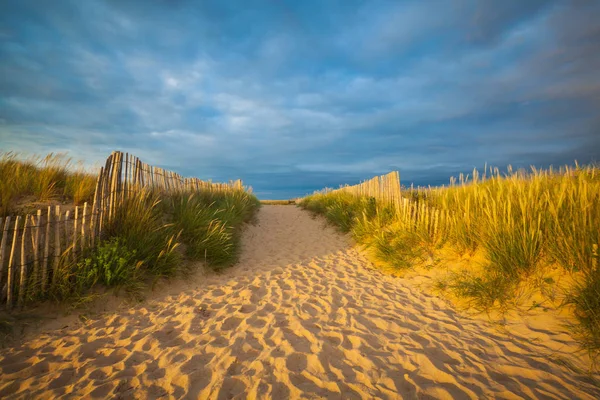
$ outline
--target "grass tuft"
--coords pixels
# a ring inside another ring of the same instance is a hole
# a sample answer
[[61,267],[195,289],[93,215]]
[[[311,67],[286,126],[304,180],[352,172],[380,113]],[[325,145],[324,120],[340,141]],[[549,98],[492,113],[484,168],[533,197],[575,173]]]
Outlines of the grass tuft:
[[0,216],[5,216],[17,212],[19,201],[28,196],[33,196],[35,201],[45,202],[51,200],[70,200],[79,205],[92,199],[95,188],[96,176],[87,172],[81,167],[73,170],[71,160],[63,154],[50,154],[43,158],[35,157],[24,159],[16,153],[8,153],[0,153]]

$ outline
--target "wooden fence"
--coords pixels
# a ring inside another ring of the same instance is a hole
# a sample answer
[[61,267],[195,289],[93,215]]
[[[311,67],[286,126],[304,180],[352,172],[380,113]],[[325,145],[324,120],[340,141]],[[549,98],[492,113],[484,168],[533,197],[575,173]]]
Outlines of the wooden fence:
[[378,200],[388,203],[394,203],[400,199],[401,195],[399,174],[397,171],[393,171],[385,175],[375,177],[371,179],[352,186],[345,185],[338,189],[331,191],[332,192],[347,192],[359,196],[373,197]]
[[57,279],[59,268],[69,260],[75,261],[87,248],[92,247],[102,238],[103,229],[112,219],[118,206],[131,194],[144,188],[165,194],[192,191],[207,190],[220,192],[238,190],[245,190],[240,180],[232,181],[228,183],[214,183],[194,178],[184,178],[176,173],[143,163],[137,157],[121,152],[113,152],[107,159],[98,175],[92,203],[76,207],[50,206],[32,215],[0,217],[0,301],[9,309],[15,305],[22,306],[27,300],[44,296]]
[[393,171],[387,174],[373,178],[352,186],[346,185],[334,190],[326,189],[324,193],[332,193],[345,192],[358,196],[370,197],[374,198],[379,202],[392,205],[399,219],[407,229],[414,230],[419,230],[433,239],[439,238],[443,234],[443,230],[447,227],[448,214],[447,210],[443,211],[429,206],[423,201],[414,198],[415,189],[411,186],[409,197],[403,197],[398,171]]

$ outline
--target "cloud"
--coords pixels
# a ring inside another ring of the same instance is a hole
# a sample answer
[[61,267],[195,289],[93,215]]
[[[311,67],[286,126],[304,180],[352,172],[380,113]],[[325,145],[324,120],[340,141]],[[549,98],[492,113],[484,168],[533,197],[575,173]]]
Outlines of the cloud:
[[600,11],[596,2],[566,3],[555,1],[472,1],[340,2],[258,2],[253,8],[241,3],[175,1],[149,2],[117,1],[67,1],[39,6],[39,2],[10,0],[0,5],[0,149],[38,152],[67,151],[92,163],[102,161],[114,148],[130,152],[149,162],[189,175],[218,180],[242,178],[260,194],[279,197],[298,196],[319,188],[353,182],[398,168],[404,184],[432,184],[447,183],[449,176],[488,164],[543,165],[594,161],[599,149],[597,108],[600,104],[600,56],[596,49],[600,33],[593,17]]

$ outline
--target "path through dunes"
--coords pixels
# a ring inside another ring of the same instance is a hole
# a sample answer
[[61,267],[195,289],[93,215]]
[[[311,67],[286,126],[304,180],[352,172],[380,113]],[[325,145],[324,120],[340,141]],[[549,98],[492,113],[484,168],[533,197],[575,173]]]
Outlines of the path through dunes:
[[244,250],[238,265],[222,275],[199,279],[189,289],[90,321],[83,325],[38,334],[17,346],[0,351],[0,398],[189,398],[216,399],[239,398],[329,398],[333,399],[372,398],[513,398],[600,399],[600,391],[583,377],[548,359],[550,355],[569,357],[572,340],[563,332],[554,333],[538,326],[509,335],[495,330],[489,324],[460,315],[443,301],[419,291],[411,281],[387,276],[373,269],[365,257],[325,223],[292,206],[264,206],[259,213],[259,224],[249,227],[243,237]]

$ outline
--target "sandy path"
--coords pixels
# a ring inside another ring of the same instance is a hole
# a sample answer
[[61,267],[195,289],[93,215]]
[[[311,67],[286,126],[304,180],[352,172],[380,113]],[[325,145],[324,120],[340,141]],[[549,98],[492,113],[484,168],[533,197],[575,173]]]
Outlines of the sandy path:
[[299,209],[289,206],[264,206],[259,215],[260,224],[245,231],[243,254],[239,265],[223,275],[204,278],[191,289],[102,317],[87,324],[43,333],[0,353],[0,398],[191,398],[214,399],[237,398],[322,398],[341,399],[364,398],[518,398],[585,399],[600,398],[600,391],[584,378],[553,362],[549,354],[569,356],[571,339],[562,332],[553,333],[541,327],[531,327],[509,336],[478,320],[458,314],[442,300],[422,293],[409,281],[386,276],[375,270],[360,252],[349,247],[345,238]]

